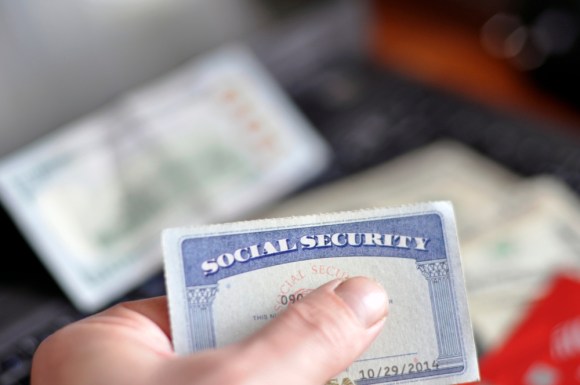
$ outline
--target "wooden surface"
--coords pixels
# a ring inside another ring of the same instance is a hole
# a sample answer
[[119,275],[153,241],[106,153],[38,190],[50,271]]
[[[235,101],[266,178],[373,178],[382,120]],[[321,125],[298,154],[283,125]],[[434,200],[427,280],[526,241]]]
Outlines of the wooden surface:
[[480,28],[490,15],[468,10],[449,7],[444,8],[437,2],[378,0],[373,3],[372,20],[370,30],[372,50],[379,60],[390,68],[433,85],[453,91],[473,100],[513,113],[521,114],[533,118],[557,123],[558,128],[580,135],[580,112],[536,87],[527,75],[511,67],[507,62],[493,57],[486,52],[481,43],[480,36]]

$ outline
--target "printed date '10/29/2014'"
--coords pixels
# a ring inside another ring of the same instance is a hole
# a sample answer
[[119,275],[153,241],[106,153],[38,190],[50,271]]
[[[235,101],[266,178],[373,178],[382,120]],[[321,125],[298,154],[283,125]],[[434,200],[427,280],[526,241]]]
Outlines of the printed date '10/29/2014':
[[416,373],[438,369],[439,366],[436,360],[428,361],[420,361],[416,359],[414,362],[407,363],[400,365],[396,365],[380,366],[375,369],[371,368],[364,370],[359,370],[358,373],[361,379],[385,377],[391,375],[398,375]]

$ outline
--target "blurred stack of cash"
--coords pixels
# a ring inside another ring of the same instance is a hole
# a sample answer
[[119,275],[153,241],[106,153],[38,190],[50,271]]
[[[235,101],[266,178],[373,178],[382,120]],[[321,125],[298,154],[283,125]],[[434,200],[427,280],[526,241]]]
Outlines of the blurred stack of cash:
[[453,203],[457,219],[462,258],[471,316],[480,349],[485,353],[498,346],[523,317],[528,307],[541,297],[552,277],[562,271],[573,272],[580,270],[580,201],[576,193],[559,180],[549,176],[522,178],[458,142],[445,140],[426,146],[362,173],[296,196],[270,210],[259,213],[258,217],[279,217],[340,210],[397,205],[421,201],[448,200]]
[[327,144],[295,107],[246,46],[232,44],[196,58],[162,78],[128,94],[90,115],[68,125],[18,151],[0,162],[0,198],[42,260],[76,306],[84,312],[94,312],[132,289],[161,267],[160,232],[165,227],[233,220],[286,195],[319,174],[329,164],[331,153]]

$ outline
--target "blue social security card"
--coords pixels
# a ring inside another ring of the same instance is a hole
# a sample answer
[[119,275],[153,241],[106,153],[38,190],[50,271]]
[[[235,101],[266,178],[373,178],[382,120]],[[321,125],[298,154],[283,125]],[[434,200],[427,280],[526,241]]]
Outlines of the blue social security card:
[[183,228],[166,229],[162,234],[173,343],[177,353],[184,354],[224,346],[238,341],[258,330],[294,302],[299,301],[312,290],[331,280],[359,276],[371,277],[384,286],[390,298],[389,314],[383,331],[369,348],[344,374],[342,383],[354,382],[358,385],[401,383],[449,384],[476,381],[479,377],[476,352],[465,290],[453,206],[448,202],[433,202],[392,208],[384,208]]

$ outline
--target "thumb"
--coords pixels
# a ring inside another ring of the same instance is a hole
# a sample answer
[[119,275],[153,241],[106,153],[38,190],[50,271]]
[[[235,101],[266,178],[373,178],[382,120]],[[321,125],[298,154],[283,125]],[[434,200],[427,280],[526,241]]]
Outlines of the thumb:
[[242,355],[247,358],[259,378],[254,379],[256,384],[293,384],[316,385],[322,384],[348,367],[370,344],[381,330],[387,313],[388,301],[387,295],[383,288],[376,282],[364,277],[357,277],[343,281],[337,280],[329,282],[306,296],[303,300],[292,305],[258,333],[241,343]]

